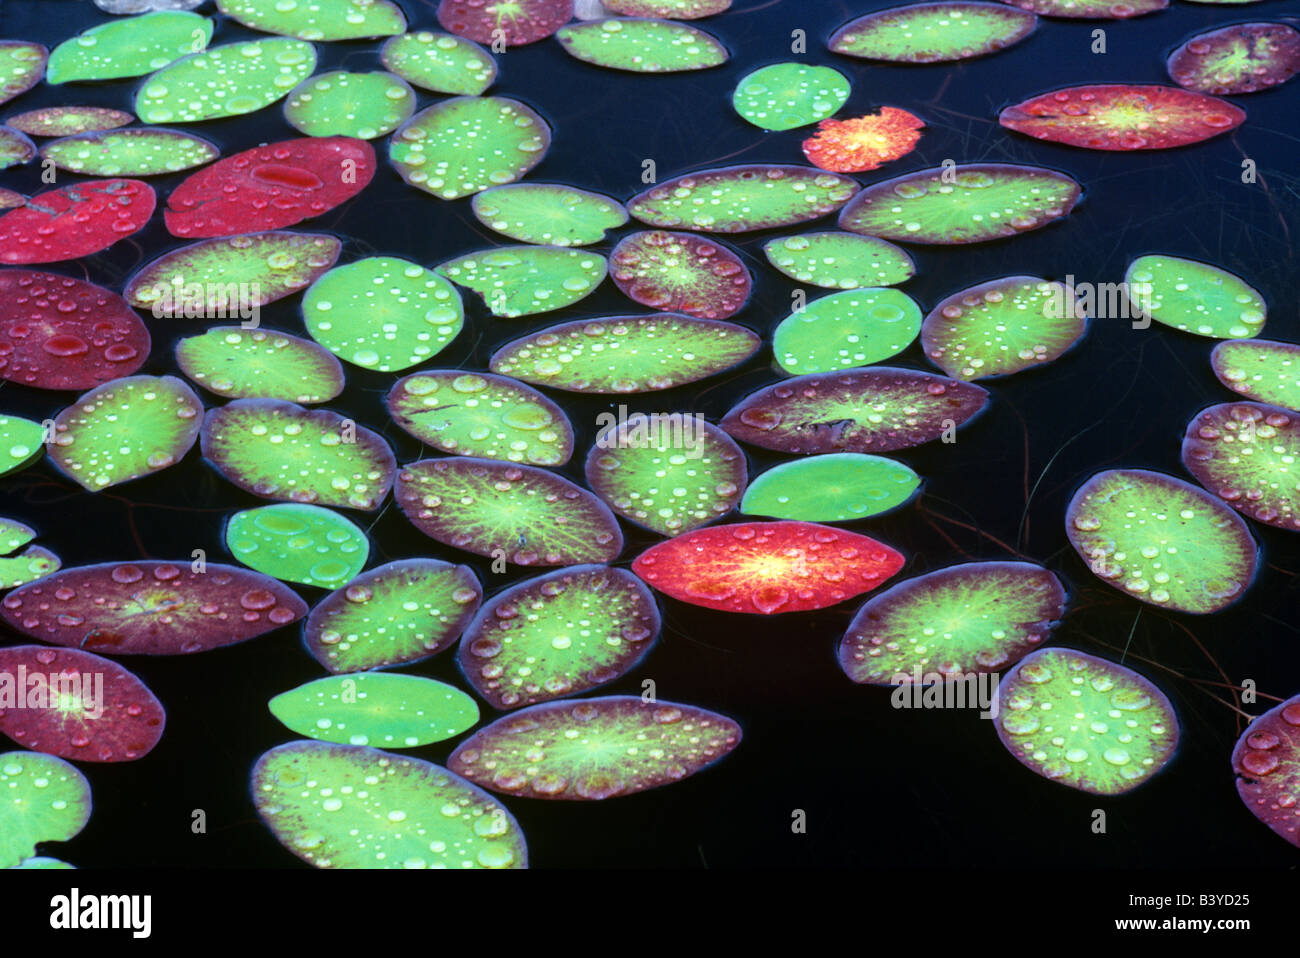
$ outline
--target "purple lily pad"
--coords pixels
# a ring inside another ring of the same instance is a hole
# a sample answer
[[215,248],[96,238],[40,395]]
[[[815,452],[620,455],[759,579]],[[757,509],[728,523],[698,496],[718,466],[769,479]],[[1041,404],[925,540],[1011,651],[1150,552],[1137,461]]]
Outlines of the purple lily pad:
[[1281,23],[1246,23],[1233,25],[1199,34],[1178,47],[1168,58],[1166,66],[1170,77],[1184,89],[1215,95],[1241,94],[1270,89],[1286,82],[1300,72],[1300,31]]
[[1258,716],[1246,729],[1234,748],[1232,759],[1238,793],[1250,812],[1283,839],[1300,848],[1300,694]]
[[682,313],[704,319],[721,319],[735,314],[746,304],[752,288],[752,277],[739,256],[719,243],[688,234],[659,231],[634,233],[620,241],[611,254],[613,280],[623,293],[639,304],[666,311]]

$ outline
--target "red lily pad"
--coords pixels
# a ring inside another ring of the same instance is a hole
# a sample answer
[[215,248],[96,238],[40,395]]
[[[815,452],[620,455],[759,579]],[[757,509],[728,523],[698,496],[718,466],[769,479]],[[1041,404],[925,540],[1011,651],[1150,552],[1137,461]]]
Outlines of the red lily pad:
[[1269,89],[1284,83],[1300,72],[1300,31],[1281,23],[1243,23],[1199,34],[1178,47],[1167,60],[1167,70],[1172,79],[1185,89],[1216,95],[1240,94]]
[[141,367],[149,355],[151,343],[148,329],[123,298],[104,288],[73,278],[39,271],[11,270],[0,273],[0,378],[34,388],[58,390],[86,390],[113,379],[131,375]]
[[704,319],[721,319],[735,314],[746,304],[752,288],[752,277],[739,256],[720,244],[691,234],[660,231],[634,233],[620,241],[611,254],[611,276],[620,290],[637,303],[659,310],[682,313]]
[[1050,92],[1003,109],[998,120],[1003,127],[1040,139],[1090,149],[1112,151],[1163,149],[1195,144],[1234,129],[1246,120],[1246,112],[1229,102],[1177,87],[1154,85],[1099,84],[1070,87]]
[[35,264],[56,262],[89,256],[107,249],[118,241],[141,230],[147,223],[154,210],[156,199],[153,189],[143,181],[128,179],[108,179],[87,181],[39,194],[27,200],[26,205],[0,216],[0,264]]
[[0,616],[13,630],[47,643],[111,654],[171,655],[190,654],[243,642],[297,621],[305,615],[308,607],[292,590],[266,575],[222,564],[206,563],[198,572],[188,563],[144,560],[136,562],[109,562],[66,569],[10,592],[0,604]]
[[456,35],[483,44],[490,44],[499,40],[507,46],[521,46],[542,40],[552,35],[574,17],[574,0],[441,0],[436,16],[443,28]]
[[1250,812],[1283,839],[1300,848],[1300,694],[1260,715],[1246,729],[1234,748],[1232,759],[1238,793]]
[[130,113],[110,108],[87,106],[57,106],[37,109],[9,117],[6,124],[31,136],[52,137],[61,137],[116,129],[131,123],[136,118]]
[[877,588],[901,569],[905,558],[892,548],[866,536],[810,522],[778,521],[713,526],[689,532],[647,549],[633,562],[632,570],[655,589],[687,603],[721,611],[767,615],[814,610],[831,606]]
[[209,238],[280,229],[328,212],[359,193],[372,179],[376,166],[374,150],[366,141],[348,137],[307,137],[270,144],[232,155],[188,177],[170,195],[164,217],[169,232],[182,238]]
[[0,649],[0,685],[10,676],[16,696],[14,708],[0,705],[0,731],[25,748],[68,759],[91,762],[126,762],[145,757],[161,739],[166,716],[160,701],[137,676],[115,662],[81,650],[28,645]]

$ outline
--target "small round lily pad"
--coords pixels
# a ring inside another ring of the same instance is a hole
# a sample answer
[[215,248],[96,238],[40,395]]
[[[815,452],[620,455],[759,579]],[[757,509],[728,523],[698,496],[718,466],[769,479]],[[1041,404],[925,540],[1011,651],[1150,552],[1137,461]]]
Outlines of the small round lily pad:
[[815,133],[800,146],[808,161],[821,169],[839,173],[854,173],[871,171],[910,153],[918,143],[925,124],[920,118],[907,111],[884,105],[876,113],[841,119],[827,119],[820,122]]
[[480,95],[492,85],[497,75],[497,64],[490,54],[472,41],[449,34],[421,31],[390,38],[381,49],[381,60],[386,68],[412,85],[433,92],[457,95]]
[[867,365],[887,359],[902,351],[915,339],[921,328],[921,310],[913,299],[900,291],[887,288],[864,288],[821,297],[784,319],[773,333],[773,353],[780,367],[791,374],[822,373]]
[[611,254],[613,280],[623,293],[641,305],[711,320],[722,319],[734,314],[744,307],[752,288],[752,277],[739,255],[719,243],[686,233],[675,233],[657,230],[634,233],[621,240]]
[[10,589],[39,579],[58,571],[62,566],[62,560],[56,555],[43,547],[32,545],[19,555],[0,558],[0,589]]
[[608,230],[624,225],[628,219],[628,213],[619,202],[607,196],[559,184],[516,184],[490,189],[476,194],[471,202],[474,215],[484,225],[519,242],[558,246],[584,246],[601,241]]
[[273,715],[294,732],[316,740],[351,745],[371,745],[389,748],[413,748],[445,740],[469,729],[478,723],[479,709],[472,697],[449,684],[415,675],[376,672],[319,679],[272,697],[267,706]]
[[951,0],[947,2],[917,3],[870,13],[845,24],[830,37],[829,47],[834,52],[863,59],[912,63],[928,63],[963,60],[996,52],[1021,41],[1035,30],[1036,16],[1005,4]]
[[766,66],[747,74],[739,82],[733,94],[732,103],[738,114],[753,125],[768,131],[782,131],[808,125],[830,117],[841,108],[848,99],[851,89],[848,79],[838,71],[827,67],[788,62]]
[[15,416],[0,415],[0,476],[9,474],[33,463],[44,454],[45,431],[41,424]]
[[1050,18],[1089,19],[1126,19],[1159,11],[1168,7],[1171,0],[1001,0],[1011,5]]
[[44,75],[49,53],[48,49],[40,44],[17,40],[0,40],[0,104],[15,98],[38,84]]
[[23,133],[7,126],[0,126],[0,170],[27,163],[36,156],[36,148],[33,142]]
[[911,258],[905,251],[882,239],[845,232],[823,232],[776,238],[764,243],[763,251],[771,265],[790,278],[800,282],[833,289],[850,289],[898,285],[914,275],[915,267]]
[[1261,295],[1237,276],[1212,265],[1161,254],[1140,256],[1131,262],[1125,276],[1126,289],[1141,313],[1162,324],[1187,332],[1218,339],[1237,339],[1254,337],[1261,331],[1266,319],[1267,307]]
[[1300,31],[1281,23],[1246,23],[1236,24],[1196,35],[1177,48],[1169,57],[1166,64],[1170,77],[1183,88],[1209,94],[1226,95],[1249,93],[1273,88],[1286,82],[1300,72]]
[[225,541],[232,555],[250,568],[283,581],[334,589],[354,578],[364,566],[369,554],[369,544],[365,532],[340,514],[318,506],[295,503],[280,503],[239,512],[230,518],[225,531]]
[[40,151],[42,158],[52,161],[56,167],[85,175],[104,176],[140,176],[163,175],[195,167],[213,161],[219,154],[218,148],[208,141],[184,132],[160,129],[129,129],[94,132],[61,138],[43,146]]
[[401,34],[406,28],[406,21],[400,6],[390,0],[276,0],[272,3],[261,0],[217,0],[217,8],[232,19],[254,29],[310,41],[337,41]]
[[1300,696],[1294,696],[1255,718],[1246,728],[1233,750],[1232,763],[1238,794],[1249,811],[1284,840],[1300,848]]
[[109,108],[85,106],[57,106],[41,108],[9,117],[5,123],[16,129],[33,136],[48,137],[60,137],[113,130],[131,123],[135,119],[130,113]]
[[477,251],[440,264],[436,271],[456,284],[478,293],[493,315],[510,318],[554,311],[579,301],[594,292],[606,276],[607,264],[603,256],[594,252],[547,246],[513,246]]
[[574,0],[492,0],[488,3],[477,0],[440,0],[436,18],[444,28],[454,34],[482,44],[500,43],[507,47],[525,45],[545,39],[553,34],[574,16]]
[[416,105],[415,93],[404,80],[386,72],[358,73],[335,71],[309,77],[293,90],[284,105],[285,120],[293,127],[306,135],[319,137],[339,135],[369,140],[390,133],[413,115]]
[[108,179],[87,181],[45,192],[28,199],[26,204],[0,215],[0,263],[14,265],[52,263],[94,255],[144,228],[154,211],[156,196],[152,188],[142,181],[130,179]]
[[267,329],[250,330],[237,327],[214,327],[200,335],[179,340],[176,345],[176,360],[185,375],[213,393],[229,398],[267,398],[309,404],[325,402],[337,396],[344,387],[343,367],[334,356],[314,343],[279,331]]
[[1219,343],[1210,354],[1214,373],[1224,385],[1247,398],[1300,412],[1300,345],[1263,340],[1237,341],[1230,340]]
[[1256,403],[1238,402],[1212,406],[1200,412],[1189,424],[1182,447],[1182,463],[1201,485],[1244,515],[1259,522],[1294,531],[1300,531],[1300,413]]
[[883,457],[852,453],[829,453],[783,463],[761,473],[753,479],[740,504],[740,511],[746,515],[814,522],[833,522],[854,521],[894,509],[911,498],[920,485],[921,478],[905,464]]
[[0,753],[0,783],[5,799],[0,805],[0,869],[14,868],[35,856],[38,843],[67,841],[79,834],[89,820],[92,806],[90,784],[83,774],[68,762],[56,757],[28,751]]
[[52,85],[74,82],[101,81],[142,76],[162,68],[183,56],[205,50],[213,34],[213,21],[197,14],[174,10],[161,10],[136,17],[99,24],[59,44],[51,53],[46,70],[46,81]]
[[732,6],[732,0],[608,0],[602,5],[610,11],[629,17],[676,19],[684,20],[704,18],[724,12]]
[[556,36],[565,51],[577,59],[605,68],[644,73],[662,73],[701,70],[721,65],[728,60],[727,50],[717,38],[699,28],[666,20],[613,18],[572,24],[558,29]]

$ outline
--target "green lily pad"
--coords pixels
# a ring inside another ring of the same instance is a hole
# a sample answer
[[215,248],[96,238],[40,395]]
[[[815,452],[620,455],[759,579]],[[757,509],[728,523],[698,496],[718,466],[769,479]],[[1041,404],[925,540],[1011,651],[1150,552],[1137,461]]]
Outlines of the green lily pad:
[[442,199],[454,199],[518,180],[541,161],[550,146],[551,129],[539,115],[519,101],[502,97],[463,96],[440,102],[417,113],[392,135],[388,157],[405,182]]
[[882,239],[845,232],[822,232],[773,239],[764,244],[763,250],[769,262],[782,273],[800,282],[835,289],[856,289],[866,287],[893,286],[905,281],[914,275],[915,267],[911,258],[905,251]]
[[886,288],[867,288],[833,294],[813,301],[781,322],[773,333],[773,351],[777,362],[785,371],[795,374],[831,372],[876,363],[900,353],[915,339],[921,328],[921,309],[909,296],[897,290]]
[[344,377],[341,365],[333,355],[316,344],[279,331],[267,329],[250,330],[237,327],[213,327],[202,334],[177,341],[176,362],[188,377],[215,394],[230,398],[271,398],[306,404],[325,402],[336,397],[343,389]]
[[918,3],[871,13],[853,20],[835,32],[829,40],[830,49],[837,53],[865,59],[911,63],[927,63],[961,60],[996,52],[1022,40],[1035,30],[1037,17],[1006,4],[951,0],[947,2]]
[[436,271],[459,285],[479,293],[493,315],[510,318],[548,312],[563,308],[581,300],[595,291],[607,274],[606,259],[598,253],[547,246],[512,246],[479,251],[442,263]]
[[37,856],[25,860],[12,868],[21,869],[60,870],[75,869],[75,866],[54,858],[43,856]]
[[558,29],[556,36],[565,51],[577,59],[607,68],[634,72],[659,73],[699,70],[719,66],[728,60],[727,50],[717,38],[698,28],[666,20],[613,18],[572,24]]
[[334,589],[354,578],[363,568],[369,554],[369,544],[365,532],[341,515],[325,508],[297,503],[281,503],[238,512],[231,517],[226,527],[225,541],[232,555],[250,568],[283,581]]
[[0,40],[0,104],[15,98],[35,86],[43,77],[49,53],[47,48],[39,44],[15,40]]
[[6,121],[8,125],[31,136],[50,137],[63,137],[116,129],[133,122],[134,118],[130,113],[110,108],[72,105],[41,108],[10,116]]
[[208,141],[185,132],[161,129],[127,129],[95,132],[61,138],[45,145],[39,150],[42,158],[52,161],[56,167],[85,175],[113,177],[163,175],[195,167],[216,159],[220,155],[217,147]]
[[211,40],[213,29],[212,21],[197,14],[183,11],[159,11],[98,25],[58,45],[50,55],[46,70],[46,81],[52,85],[82,81],[99,81],[142,76],[162,68],[183,56],[203,51]]
[[310,41],[333,41],[388,36],[402,33],[407,27],[401,8],[390,0],[243,0],[217,0],[217,7],[224,14],[253,29]]
[[306,135],[319,137],[339,135],[369,140],[390,133],[413,115],[416,104],[415,93],[404,80],[386,72],[358,73],[335,71],[310,77],[292,91],[284,106],[285,119],[293,127]]
[[675,19],[696,19],[715,15],[731,8],[732,0],[603,0],[603,6],[610,11],[631,17]]
[[0,558],[0,589],[14,588],[58,571],[62,566],[61,559],[53,553],[39,546],[31,546],[20,555]]
[[[1170,0],[1002,0],[1014,6],[1050,18],[1093,19],[1126,19],[1151,13],[1168,8]],[[1193,0],[1193,2],[1210,2],[1210,0]],[[1242,0],[1242,2],[1254,2],[1254,0]]]
[[1215,375],[1224,385],[1248,398],[1300,412],[1300,345],[1262,340],[1248,341],[1227,341],[1219,343],[1211,353],[1211,362]]
[[541,245],[564,246],[583,246],[601,241],[607,232],[628,222],[628,213],[619,202],[607,196],[559,184],[516,184],[487,190],[472,197],[472,209],[479,222],[493,230],[521,242]]
[[421,31],[391,38],[381,47],[381,59],[384,67],[414,86],[435,92],[456,95],[480,95],[491,86],[497,75],[496,62],[489,53],[471,41],[451,34]]
[[1201,485],[1248,518],[1287,530],[1300,531],[1300,414],[1277,407],[1254,403],[1237,402],[1212,406],[1200,412],[1189,425],[1182,447],[1182,463]]
[[741,514],[813,522],[833,522],[852,521],[880,514],[906,503],[920,486],[921,478],[905,464],[884,457],[854,453],[830,453],[779,464],[755,477],[740,504]]
[[812,124],[834,115],[847,101],[851,91],[849,80],[838,71],[827,67],[793,63],[778,63],[761,68],[748,74],[740,80],[733,94],[732,103],[738,114],[753,125],[768,131],[782,131]]
[[29,162],[36,154],[35,144],[22,132],[0,124],[0,170]]
[[13,519],[0,517],[0,555],[10,555],[18,549],[32,541],[36,535],[35,530],[23,523]]
[[283,98],[316,68],[316,53],[311,44],[292,39],[277,38],[228,44],[190,55],[151,75],[140,88],[135,99],[135,111],[144,123],[195,122],[245,114],[261,109]]
[[414,675],[375,672],[315,680],[273,697],[267,705],[272,714],[293,732],[321,741],[352,745],[373,745],[388,748],[413,748],[445,740],[472,728],[479,720],[479,708],[471,696],[446,683]]
[[27,751],[0,753],[0,787],[5,800],[0,803],[0,868],[11,868],[34,857],[38,843],[70,840],[79,834],[89,820],[92,805],[89,781],[71,763],[50,755]]
[[1154,254],[1135,258],[1126,272],[1125,281],[1130,297],[1144,316],[1182,331],[1218,339],[1237,339],[1253,337],[1262,331],[1268,309],[1261,295],[1237,276],[1211,265],[1161,254]]
[[0,415],[0,477],[31,464],[44,453],[45,432],[41,424],[18,417],[4,415]]

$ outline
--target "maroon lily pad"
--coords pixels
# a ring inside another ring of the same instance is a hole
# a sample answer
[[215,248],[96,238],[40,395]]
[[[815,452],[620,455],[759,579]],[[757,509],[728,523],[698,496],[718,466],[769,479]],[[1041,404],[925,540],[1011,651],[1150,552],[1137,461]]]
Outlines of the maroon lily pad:
[[39,271],[11,270],[0,272],[0,378],[35,388],[58,390],[86,390],[113,379],[131,375],[142,366],[150,353],[151,339],[147,328],[123,298],[104,288],[73,278]]
[[142,181],[130,179],[107,179],[87,181],[39,194],[27,200],[25,205],[0,216],[0,264],[35,264],[56,262],[89,256],[107,249],[118,241],[141,230],[152,215],[156,201],[154,190]]
[[56,649],[45,646],[27,645],[0,649],[0,682],[10,675],[16,697],[11,708],[0,699],[0,731],[25,748],[74,760],[92,762],[128,762],[148,754],[162,737],[166,714],[158,699],[138,677],[114,661],[77,649]]
[[500,40],[507,46],[520,46],[536,42],[551,36],[574,16],[574,0],[441,0],[437,13],[438,22],[449,32],[478,43],[487,44]]
[[1278,86],[1300,73],[1300,31],[1281,23],[1244,23],[1202,33],[1188,40],[1171,54],[1166,65],[1170,77],[1183,88],[1209,94],[1221,95],[1250,93]]
[[0,604],[0,618],[23,634],[50,644],[113,654],[170,655],[195,653],[243,642],[297,621],[306,614],[307,604],[280,582],[257,572],[221,564],[144,560],[136,562],[109,562],[66,569],[10,592]]
[[1252,814],[1286,841],[1300,848],[1300,694],[1260,715],[1246,729],[1234,748],[1232,759],[1238,793]]
[[262,146],[227,157],[191,175],[170,194],[164,217],[169,232],[183,238],[209,238],[285,228],[325,213],[358,194],[372,179],[377,165],[372,145],[363,140],[347,137],[305,137]]
[[116,129],[130,124],[136,118],[130,113],[110,108],[87,106],[56,106],[37,109],[9,117],[5,123],[31,136],[50,137],[61,137]]
[[746,304],[752,288],[752,277],[739,256],[717,242],[690,234],[661,231],[647,231],[631,234],[618,243],[611,255],[611,276],[620,290],[635,302],[659,310],[682,313],[704,319],[721,319],[735,314]]

